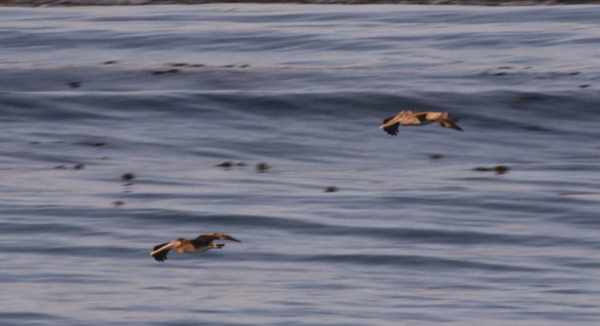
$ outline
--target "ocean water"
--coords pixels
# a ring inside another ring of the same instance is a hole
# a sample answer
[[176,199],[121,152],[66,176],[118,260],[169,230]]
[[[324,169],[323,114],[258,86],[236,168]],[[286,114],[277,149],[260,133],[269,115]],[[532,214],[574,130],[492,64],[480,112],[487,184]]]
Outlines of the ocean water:
[[[0,8],[0,325],[595,325],[600,317],[600,51],[600,6],[478,7],[383,5],[216,4],[196,6],[85,7],[60,8]],[[225,232],[243,241],[198,255],[169,254],[167,262],[158,263],[148,254],[155,245],[181,237],[192,238],[205,232]],[[465,132],[434,126],[401,127],[397,137],[378,129],[383,119],[402,110],[452,112]],[[500,165],[510,168],[506,174],[471,170],[477,167],[491,168]],[[214,166],[226,161],[245,163],[228,169]],[[254,168],[263,161],[271,167],[262,174]],[[124,173],[135,173],[134,180],[121,180]],[[324,192],[334,185],[338,192]]]

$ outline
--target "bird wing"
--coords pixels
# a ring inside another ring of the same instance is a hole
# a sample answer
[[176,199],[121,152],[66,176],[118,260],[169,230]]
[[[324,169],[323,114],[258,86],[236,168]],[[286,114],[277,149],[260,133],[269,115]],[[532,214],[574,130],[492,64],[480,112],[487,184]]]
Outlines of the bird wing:
[[441,126],[455,129],[463,132],[462,128],[450,119],[450,113],[446,112],[421,112],[401,111],[398,115],[384,119],[383,125],[379,127],[391,135],[398,135],[399,124],[406,125],[425,125],[434,122]]
[[163,261],[167,259],[167,254],[172,248],[181,244],[180,240],[175,240],[170,242],[161,244],[158,245],[153,248],[155,250],[150,253],[153,257],[154,257],[156,261],[165,262]]
[[441,126],[455,129],[460,131],[464,130],[453,121],[451,119],[451,114],[447,112],[421,112],[419,113],[415,113],[415,115],[419,114],[419,118],[426,121],[434,122]]
[[421,121],[417,118],[415,116],[411,111],[407,110],[405,111],[401,111],[398,115],[384,119],[384,124],[379,128],[385,130],[388,134],[393,135],[398,135],[399,126],[400,124],[405,125],[420,125]]
[[237,242],[241,242],[241,241],[223,233],[206,233],[201,235],[196,239],[200,239],[208,241],[207,243],[209,243],[217,239],[224,240],[228,240]]
[[448,119],[439,119],[435,122],[439,125],[443,127],[446,127],[458,130],[462,132],[463,131],[465,131],[462,128],[452,121]]
[[435,121],[439,119],[448,119],[449,117],[449,113],[445,112],[422,112],[423,116],[424,114],[424,119],[431,121]]
[[397,122],[398,122],[403,125],[421,125],[423,121],[424,123],[426,116],[425,118],[426,113],[424,112],[418,112],[414,113],[411,111],[401,111],[396,117]]
[[[433,121],[434,121],[444,114],[445,113],[437,112],[415,112],[412,117],[414,124],[427,124]],[[415,122],[418,120],[418,123]]]
[[387,125],[388,122],[395,118],[396,117],[390,117],[385,119],[384,119],[383,123],[385,124],[380,127],[380,128],[387,132],[388,134],[393,135],[397,135],[399,130],[399,125],[401,124],[397,122],[389,125]]

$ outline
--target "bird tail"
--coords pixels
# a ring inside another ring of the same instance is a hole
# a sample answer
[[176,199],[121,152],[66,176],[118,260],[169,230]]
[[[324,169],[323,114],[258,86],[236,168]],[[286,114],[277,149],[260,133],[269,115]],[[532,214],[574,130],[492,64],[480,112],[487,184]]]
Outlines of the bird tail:
[[463,131],[465,131],[462,128],[452,121],[448,119],[439,119],[435,122],[439,125],[443,127],[446,127],[458,130],[462,132]]
[[226,245],[224,244],[222,244],[212,243],[213,248],[216,249],[220,249]]

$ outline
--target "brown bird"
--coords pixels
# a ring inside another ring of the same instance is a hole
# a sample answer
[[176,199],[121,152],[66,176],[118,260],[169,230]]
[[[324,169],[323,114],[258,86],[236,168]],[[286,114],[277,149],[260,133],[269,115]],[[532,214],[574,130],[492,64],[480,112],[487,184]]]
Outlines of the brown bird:
[[154,257],[156,261],[164,262],[167,258],[167,253],[172,249],[176,252],[181,254],[188,253],[200,253],[210,249],[221,249],[225,244],[221,244],[213,243],[214,240],[228,240],[237,242],[241,242],[241,241],[222,233],[207,233],[201,235],[194,239],[190,240],[183,238],[179,238],[173,241],[155,246],[153,251],[150,254]]
[[464,131],[461,127],[454,123],[450,118],[450,113],[444,112],[421,112],[401,111],[398,115],[384,119],[384,124],[379,128],[382,129],[392,136],[398,134],[399,124],[406,125],[420,126],[429,124],[434,122],[441,126],[455,129],[460,131]]

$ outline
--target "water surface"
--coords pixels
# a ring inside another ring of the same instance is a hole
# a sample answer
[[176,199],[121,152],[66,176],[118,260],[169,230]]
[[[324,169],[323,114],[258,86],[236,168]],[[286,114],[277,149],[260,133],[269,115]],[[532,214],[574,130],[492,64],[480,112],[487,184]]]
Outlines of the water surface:
[[[0,323],[7,325],[393,325],[595,325],[600,316],[600,263],[599,178],[600,58],[597,51],[600,8],[593,6],[498,8],[431,6],[345,6],[223,4],[196,6],[37,8],[1,8],[0,13],[0,220],[1,265]],[[198,255],[170,255],[166,263],[156,263],[149,254],[153,246],[179,237],[194,237],[203,232],[224,232],[244,241]],[[377,129],[384,118],[405,110],[448,111],[458,116],[465,133],[432,125],[420,128],[404,127],[395,138]],[[508,174],[471,171],[475,167],[490,167],[508,165]],[[226,169],[214,166],[228,160],[247,164]],[[272,167],[265,173],[256,173],[254,166],[263,161]],[[137,178],[125,182],[119,177],[132,171]],[[328,186],[337,186],[338,192],[325,193]]]

